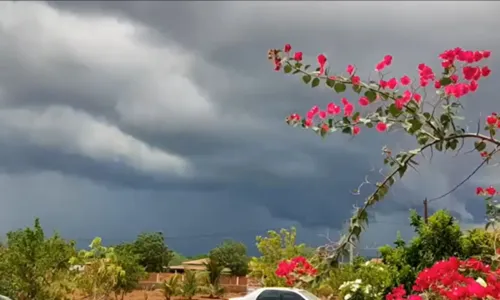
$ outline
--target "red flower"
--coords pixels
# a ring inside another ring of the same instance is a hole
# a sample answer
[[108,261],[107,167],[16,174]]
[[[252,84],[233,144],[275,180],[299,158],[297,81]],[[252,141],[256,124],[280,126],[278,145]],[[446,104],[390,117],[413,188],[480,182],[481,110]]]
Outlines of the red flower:
[[370,103],[368,98],[364,96],[360,98],[359,101],[360,106],[366,106],[370,104],[368,103]]
[[355,67],[352,65],[348,65],[346,69],[346,71],[348,74],[352,76],[354,73]]
[[289,53],[290,52],[292,48],[290,44],[286,44],[284,47],[284,51],[285,53]]
[[360,132],[360,127],[356,126],[353,126],[352,130],[352,134],[354,135],[358,135]]
[[496,195],[497,192],[495,188],[491,186],[485,189],[485,190],[488,195],[492,196]]
[[397,85],[398,83],[396,78],[392,78],[387,82],[387,86],[390,88],[388,89],[394,89]]
[[302,52],[295,52],[294,56],[294,60],[298,61],[298,62],[302,61],[303,57],[303,56]]
[[483,77],[487,77],[491,72],[491,71],[488,66],[484,66],[481,70],[481,74]]
[[491,115],[489,115],[486,119],[487,124],[490,125],[495,125],[498,121],[498,120],[497,116]]
[[325,65],[327,61],[327,59],[325,55],[321,54],[319,56],[318,54],[317,60],[320,67],[319,75],[320,73],[320,75],[324,74],[325,70]]
[[333,103],[329,103],[327,106],[327,112],[328,114],[337,115],[341,112],[341,108]]
[[484,193],[484,189],[481,187],[477,187],[476,190],[476,195],[480,195]]
[[386,131],[387,129],[387,124],[383,123],[384,122],[379,122],[376,126],[377,131],[382,132]]
[[400,81],[403,86],[407,86],[407,85],[411,84],[411,80],[409,76],[406,75],[402,77],[401,76]]
[[386,66],[390,66],[392,62],[393,57],[390,55],[386,55],[383,60]]
[[376,63],[375,71],[378,72],[382,71],[386,66],[386,65],[384,61],[379,62],[377,65]]
[[359,76],[353,76],[351,79],[353,85],[358,85],[362,82],[361,81]]

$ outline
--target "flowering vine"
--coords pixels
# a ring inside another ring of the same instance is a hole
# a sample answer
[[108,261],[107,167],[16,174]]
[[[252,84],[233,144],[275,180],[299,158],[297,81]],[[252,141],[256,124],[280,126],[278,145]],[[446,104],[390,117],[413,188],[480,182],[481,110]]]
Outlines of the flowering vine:
[[[292,46],[288,44],[282,49],[270,49],[267,56],[273,63],[275,71],[300,75],[303,83],[309,85],[313,88],[323,85],[339,94],[345,93],[349,86],[358,96],[356,101],[341,97],[339,102],[331,102],[324,106],[314,106],[304,114],[293,113],[286,118],[286,122],[292,126],[311,130],[320,136],[325,137],[336,132],[357,136],[366,128],[384,132],[397,128],[402,129],[415,138],[420,147],[394,155],[390,149],[384,148],[384,163],[392,169],[382,181],[377,183],[375,191],[369,195],[363,205],[357,209],[351,219],[347,234],[341,238],[338,248],[330,257],[332,263],[336,263],[341,255],[345,254],[348,245],[358,239],[368,220],[367,209],[383,199],[397,178],[402,178],[409,167],[413,168],[417,167],[417,156],[422,154],[427,150],[460,152],[467,140],[474,140],[474,147],[483,159],[481,166],[488,163],[493,155],[500,149],[500,141],[495,138],[496,131],[500,126],[500,118],[495,112],[486,118],[482,134],[479,124],[476,132],[470,132],[459,125],[461,99],[477,91],[482,80],[491,74],[491,70],[484,63],[492,53],[487,50],[466,50],[459,47],[445,51],[438,56],[441,61],[442,73],[437,73],[429,66],[423,63],[417,66],[418,79],[414,80],[408,75],[388,78],[383,72],[393,64],[392,55],[385,55],[374,67],[379,77],[377,81],[364,82],[357,74],[357,67],[352,64],[347,65],[344,73],[330,74],[327,57],[322,53],[317,56],[317,68],[303,62],[303,52],[292,52]],[[367,113],[357,110],[357,106],[373,108]],[[433,89],[436,93],[428,93],[428,89]]]

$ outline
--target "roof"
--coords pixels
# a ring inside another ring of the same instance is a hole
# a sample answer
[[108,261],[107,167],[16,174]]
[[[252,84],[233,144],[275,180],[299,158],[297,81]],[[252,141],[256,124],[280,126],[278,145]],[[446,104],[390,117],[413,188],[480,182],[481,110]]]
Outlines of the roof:
[[[205,264],[210,262],[209,258],[205,258],[201,259],[188,261],[183,262],[181,265],[171,266],[170,265],[169,269],[174,270],[188,270],[201,271],[205,271],[206,269]],[[224,268],[223,272],[230,272],[230,268]]]

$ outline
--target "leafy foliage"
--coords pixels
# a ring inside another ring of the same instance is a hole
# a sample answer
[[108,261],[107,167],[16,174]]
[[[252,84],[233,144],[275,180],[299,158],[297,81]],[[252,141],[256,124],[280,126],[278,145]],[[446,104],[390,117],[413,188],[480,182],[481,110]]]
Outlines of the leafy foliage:
[[81,250],[78,255],[72,258],[71,262],[76,265],[84,268],[76,274],[76,283],[78,290],[84,294],[87,297],[94,299],[107,298],[115,289],[121,278],[125,276],[125,271],[118,265],[118,257],[113,248],[104,247],[100,238],[96,237],[89,246],[90,250]]
[[210,259],[204,264],[206,271],[202,279],[203,284],[200,288],[200,291],[208,293],[210,298],[221,297],[224,293],[224,288],[220,284],[220,280],[224,270],[224,266],[219,263],[219,261]]
[[65,299],[69,288],[69,261],[75,252],[73,243],[69,243],[64,240],[57,234],[47,239],[38,219],[35,219],[33,227],[12,231],[7,234],[6,248],[0,249],[0,281],[2,293],[17,299],[44,300],[54,300]]
[[166,245],[164,235],[160,232],[155,232],[151,233],[141,233],[134,242],[122,244],[117,246],[117,249],[124,249],[138,256],[139,264],[143,266],[146,272],[164,272],[166,267],[168,266],[173,257],[173,253]]
[[275,273],[276,267],[280,261],[294,258],[294,257],[303,255],[306,249],[305,244],[296,245],[296,229],[292,227],[290,230],[282,229],[279,233],[275,231],[268,231],[267,237],[258,236],[256,239],[257,243],[257,247],[261,255],[260,257],[252,257],[250,263],[250,276],[259,279],[264,286],[285,286],[285,279],[277,277]]
[[193,296],[195,296],[198,291],[198,279],[196,275],[196,272],[190,270],[186,270],[184,275],[184,279],[182,284],[181,291],[182,296],[189,300],[191,300]]
[[165,297],[165,300],[169,300],[174,296],[178,296],[181,291],[181,287],[180,276],[176,274],[172,276],[161,284],[160,288],[164,297]]
[[249,258],[247,254],[247,250],[246,246],[242,243],[231,240],[225,240],[222,244],[215,248],[210,251],[208,256],[210,259],[210,261],[216,261],[222,266],[230,269],[232,275],[239,276],[245,276],[248,272],[248,268]]
[[463,233],[455,219],[447,211],[441,210],[429,217],[427,225],[413,210],[410,215],[410,222],[416,234],[416,235],[407,245],[399,236],[394,243],[396,247],[384,246],[379,249],[384,263],[389,266],[396,272],[395,285],[403,284],[408,291],[410,290],[413,285],[418,272],[426,268],[431,267],[434,263],[454,256],[466,258],[473,257],[477,257],[491,263],[491,257],[494,248],[491,247],[493,239],[489,233],[477,229],[471,231],[467,234]]
[[116,260],[116,264],[123,270],[124,274],[118,277],[118,279],[113,289],[115,293],[116,299],[120,294],[120,298],[123,300],[125,295],[126,294],[131,292],[139,287],[139,281],[144,279],[148,276],[144,269],[139,263],[138,255],[134,254],[130,249],[123,248],[121,249],[115,249]]

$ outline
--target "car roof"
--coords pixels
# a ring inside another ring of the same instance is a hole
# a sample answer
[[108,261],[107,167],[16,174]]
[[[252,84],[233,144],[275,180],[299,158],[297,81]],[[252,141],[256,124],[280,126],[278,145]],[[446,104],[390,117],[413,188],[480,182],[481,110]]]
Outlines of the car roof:
[[292,291],[295,291],[300,292],[304,290],[295,288],[280,287],[263,287],[265,288],[260,288],[255,291],[273,290]]

